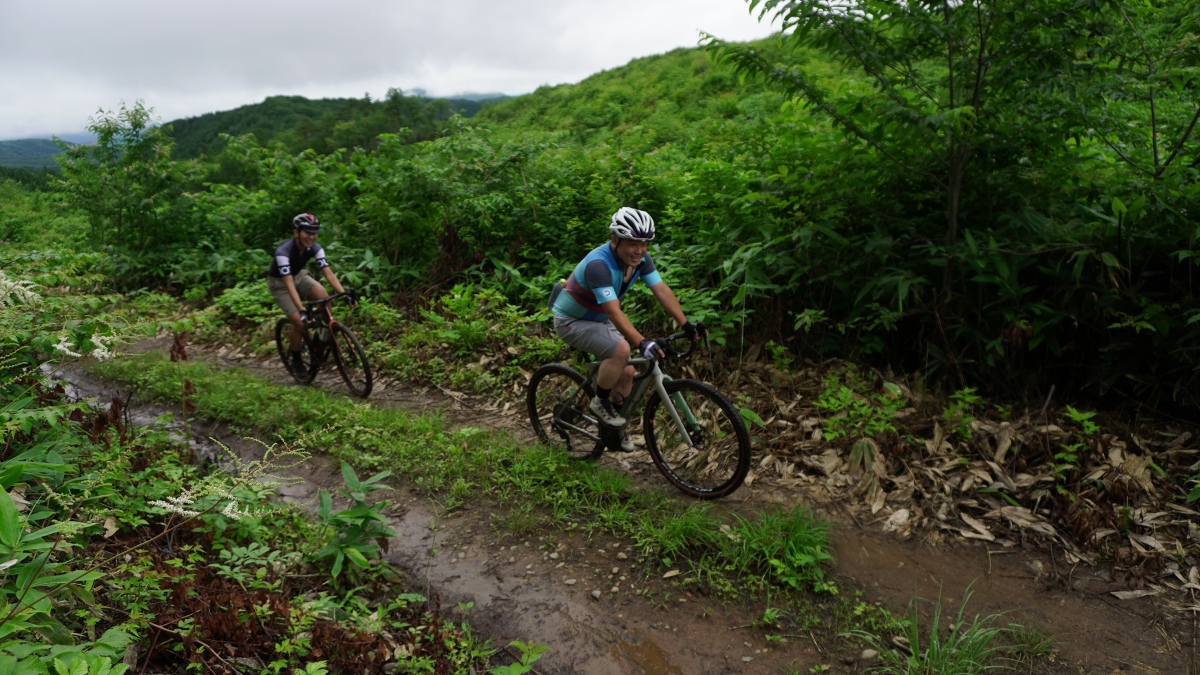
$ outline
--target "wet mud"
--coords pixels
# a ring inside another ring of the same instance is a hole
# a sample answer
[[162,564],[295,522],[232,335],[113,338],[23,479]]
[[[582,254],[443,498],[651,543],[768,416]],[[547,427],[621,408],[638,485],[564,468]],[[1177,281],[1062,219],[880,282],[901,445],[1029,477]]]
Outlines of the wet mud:
[[[824,663],[834,673],[860,672],[869,664],[839,659],[815,640],[797,635],[773,644],[752,627],[764,607],[742,607],[687,593],[665,593],[657,574],[647,579],[644,565],[627,541],[591,539],[559,532],[519,539],[497,534],[490,509],[478,502],[448,514],[426,498],[401,486],[380,496],[392,502],[387,514],[398,535],[390,544],[388,560],[406,570],[414,590],[440,601],[445,616],[457,618],[459,604],[473,603],[466,614],[477,631],[490,636],[498,649],[515,639],[548,645],[552,649],[536,665],[536,673],[625,674],[805,673]],[[973,595],[966,615],[1004,613],[1004,621],[1036,627],[1061,642],[1055,660],[1039,665],[1033,672],[1078,673],[1153,673],[1197,675],[1195,617],[1166,616],[1150,597],[1120,602],[1107,593],[1120,587],[1104,570],[1070,564],[1034,549],[990,549],[982,543],[900,541],[869,524],[843,523],[836,504],[822,504],[815,496],[798,496],[834,522],[835,567],[832,573],[844,593],[861,588],[865,597],[901,613],[915,597],[927,617],[929,602],[940,598],[951,615],[969,588]],[[497,405],[462,399],[434,389],[415,389],[385,382],[370,398],[377,405],[397,405],[413,411],[436,411],[454,425],[501,426],[528,437],[519,414],[501,414]],[[342,487],[339,468],[325,456],[315,456],[293,470],[305,483],[280,489],[282,499],[315,509],[317,490]],[[212,438],[245,458],[255,458],[263,448],[218,424],[193,425],[194,444],[204,453],[220,452]],[[721,507],[737,511],[791,502],[798,498],[764,483],[745,487]],[[243,360],[189,347],[190,355],[248,369],[282,383],[290,380],[272,361]],[[60,374],[84,396],[107,402],[115,389],[74,367]],[[637,454],[605,460],[645,481],[661,480],[655,468]],[[134,400],[130,413],[137,424],[149,424],[170,409]],[[320,375],[315,385],[345,391],[334,372]]]

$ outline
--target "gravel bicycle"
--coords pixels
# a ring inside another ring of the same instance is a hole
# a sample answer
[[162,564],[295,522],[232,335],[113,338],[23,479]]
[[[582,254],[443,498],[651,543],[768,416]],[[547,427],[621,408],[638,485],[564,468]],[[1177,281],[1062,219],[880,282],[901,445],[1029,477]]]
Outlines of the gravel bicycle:
[[304,324],[302,332],[301,360],[304,370],[299,373],[293,368],[289,358],[289,335],[292,325],[286,317],[278,320],[275,327],[275,339],[280,356],[290,374],[301,384],[309,384],[314,380],[321,365],[332,359],[346,384],[354,395],[365,398],[370,394],[373,384],[373,377],[369,363],[357,337],[351,329],[334,319],[329,306],[336,298],[347,297],[353,301],[357,298],[351,291],[331,295],[321,300],[306,303],[305,308],[309,320]]
[[[661,368],[667,360],[686,360],[696,350],[695,340],[686,352],[677,351],[672,344],[687,337],[681,333],[657,340],[666,355],[662,360],[634,358],[628,362],[637,368],[632,391],[620,407],[619,414],[629,420],[638,405],[648,395],[641,428],[650,457],[669,482],[687,494],[704,499],[715,499],[729,495],[741,486],[750,468],[751,444],[748,432],[736,408],[714,388],[698,381],[668,377]],[[585,364],[586,375],[562,362],[543,365],[531,376],[527,393],[529,416],[536,434],[543,443],[562,450],[577,459],[597,459],[606,449],[620,453],[621,430],[602,424],[587,410],[595,391],[599,361]]]

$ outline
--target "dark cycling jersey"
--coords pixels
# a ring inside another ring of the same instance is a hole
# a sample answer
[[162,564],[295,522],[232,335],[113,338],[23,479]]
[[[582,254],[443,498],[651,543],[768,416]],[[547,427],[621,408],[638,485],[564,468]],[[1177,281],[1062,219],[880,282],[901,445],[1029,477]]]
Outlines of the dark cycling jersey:
[[304,269],[310,260],[315,260],[319,270],[329,266],[321,246],[314,242],[308,249],[300,250],[294,238],[280,243],[275,251],[272,262],[267,273],[268,277],[278,278],[297,274]]
[[649,253],[645,254],[628,281],[624,281],[624,266],[608,242],[593,250],[580,262],[564,284],[564,292],[559,293],[552,308],[554,314],[592,321],[608,321],[608,316],[599,305],[622,298],[631,286],[640,279],[650,287],[662,282]]

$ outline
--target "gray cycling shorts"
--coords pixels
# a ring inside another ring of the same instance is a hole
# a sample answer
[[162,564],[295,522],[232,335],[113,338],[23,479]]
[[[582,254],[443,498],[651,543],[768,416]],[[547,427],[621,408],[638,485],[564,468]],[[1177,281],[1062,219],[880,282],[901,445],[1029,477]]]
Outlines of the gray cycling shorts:
[[554,327],[557,335],[573,348],[589,353],[601,359],[605,359],[611,356],[617,344],[626,338],[618,331],[611,321],[598,322],[554,315]]
[[[284,311],[285,315],[303,311],[303,308],[297,308],[293,302],[282,278],[268,277],[268,288],[277,305]],[[309,273],[308,269],[304,269],[294,276],[293,280],[301,300],[307,301],[311,299],[312,288],[321,284]]]

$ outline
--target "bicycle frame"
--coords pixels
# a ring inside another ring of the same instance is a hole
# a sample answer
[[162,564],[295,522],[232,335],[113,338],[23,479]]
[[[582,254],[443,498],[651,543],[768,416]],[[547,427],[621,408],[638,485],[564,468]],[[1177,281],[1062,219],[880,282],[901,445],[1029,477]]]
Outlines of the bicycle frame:
[[340,346],[332,335],[332,329],[339,322],[333,317],[330,307],[334,300],[346,294],[338,293],[317,301],[306,303],[306,309],[311,318],[310,320],[315,327],[323,328],[329,331],[329,343],[336,352],[335,358],[343,358]]
[[[680,395],[669,396],[664,385],[673,378],[663,372],[657,360],[642,358],[630,359],[628,363],[636,368],[650,364],[648,370],[634,377],[634,386],[622,405],[619,413],[627,419],[642,401],[650,387],[653,386],[664,407],[690,446],[696,447],[689,430],[695,428],[696,422],[695,417]],[[586,370],[589,385],[594,385],[598,372],[600,361],[587,363]],[[687,424],[682,419],[676,406],[683,411]],[[576,429],[590,437],[592,435],[580,429]],[[606,439],[595,438],[598,443]],[[597,425],[604,429],[604,425]]]

